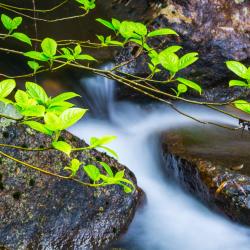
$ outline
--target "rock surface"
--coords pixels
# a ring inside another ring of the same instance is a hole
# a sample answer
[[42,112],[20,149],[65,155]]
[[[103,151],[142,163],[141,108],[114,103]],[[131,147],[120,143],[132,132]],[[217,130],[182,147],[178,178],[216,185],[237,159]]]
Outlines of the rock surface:
[[168,175],[175,176],[176,180],[189,192],[193,194],[214,209],[224,214],[233,220],[245,224],[250,225],[250,177],[249,142],[250,134],[240,137],[240,133],[232,132],[226,132],[222,130],[210,131],[206,129],[197,128],[193,129],[186,128],[182,130],[167,132],[162,136],[163,140],[163,156],[165,164],[164,169]]
[[[41,250],[58,249],[76,250],[85,249],[99,249],[104,248],[117,239],[127,228],[133,217],[142,193],[138,187],[132,194],[125,194],[119,186],[109,186],[96,189],[83,186],[72,181],[49,176],[28,168],[9,159],[0,157],[0,249],[16,250],[27,249],[37,249]],[[54,150],[35,152],[30,152],[1,147],[0,150],[21,160],[42,168],[66,175],[62,168],[69,163],[69,158],[64,154]],[[15,125],[5,126],[1,122],[0,131],[0,142],[25,147],[37,147],[50,145],[50,139],[46,136],[35,132],[22,125]],[[136,183],[134,174],[112,158],[95,150],[91,150],[90,153],[74,153],[73,156],[90,164],[94,159],[105,161],[115,169],[125,169],[126,177]],[[65,140],[71,142],[74,147],[82,147],[87,144],[66,131],[62,136]],[[89,182],[88,178],[83,175],[79,177],[84,181]]]
[[[225,67],[225,61],[230,60],[236,60],[244,62],[249,66],[250,62],[250,1],[222,0],[190,0],[186,1],[178,0],[164,0],[159,3],[159,1],[149,1],[154,8],[155,13],[155,17],[151,22],[151,28],[169,27],[174,29],[180,34],[179,38],[172,37],[152,39],[152,43],[157,47],[164,48],[170,45],[177,44],[183,46],[183,52],[190,52],[194,51],[199,52],[200,60],[187,69],[181,72],[182,76],[200,83],[206,91],[204,93],[204,98],[211,101],[224,101],[232,98],[232,96],[238,96],[245,95],[246,90],[241,88],[229,89],[227,80],[237,78]],[[145,57],[140,59],[123,69],[130,73],[134,73],[140,75],[145,75],[149,73]],[[128,47],[121,52],[120,56],[117,57],[117,62],[125,61],[133,56],[131,52],[134,48]],[[166,74],[162,74],[157,77],[162,80],[166,78]]]

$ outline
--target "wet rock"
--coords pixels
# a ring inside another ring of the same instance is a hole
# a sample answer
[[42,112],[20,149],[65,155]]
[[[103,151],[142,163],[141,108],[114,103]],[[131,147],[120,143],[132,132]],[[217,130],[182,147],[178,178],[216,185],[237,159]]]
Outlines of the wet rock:
[[[232,96],[240,96],[245,94],[246,90],[242,88],[228,88],[228,79],[238,78],[225,67],[225,61],[230,60],[237,60],[250,65],[250,1],[218,0],[191,0],[187,1],[177,0],[166,0],[156,4],[157,1],[152,1],[151,6],[154,6],[155,17],[151,22],[151,28],[158,28],[169,27],[175,29],[181,36],[177,38],[171,36],[152,39],[151,44],[160,49],[175,44],[183,46],[183,53],[195,51],[199,52],[200,60],[187,69],[181,72],[182,76],[200,83],[206,91],[204,93],[203,98],[210,101],[223,101],[232,99]],[[147,58],[143,57],[123,68],[126,72],[133,73],[142,76],[148,75]],[[117,63],[128,60],[133,57],[133,48],[130,46],[123,50],[117,58]],[[161,80],[166,79],[167,74],[161,74],[156,77]]]
[[[16,250],[27,249],[97,249],[104,248],[117,239],[121,234],[125,232],[133,217],[142,193],[138,187],[132,194],[125,194],[119,186],[109,186],[96,189],[83,186],[75,182],[50,176],[28,168],[9,159],[1,157],[0,164],[0,249]],[[54,150],[34,152],[30,152],[1,147],[0,150],[19,159],[28,163],[59,174],[66,174],[62,167],[68,165],[70,159],[64,154]],[[0,131],[0,142],[25,147],[46,147],[50,146],[50,140],[47,136],[37,133],[23,125],[5,125],[1,122]],[[135,175],[125,167],[121,165],[114,159],[95,150],[91,150],[89,153],[79,152],[72,155],[87,164],[92,163],[94,159],[104,161],[111,165],[114,170],[125,169],[126,177],[136,183]],[[85,142],[65,131],[62,136],[65,140],[72,143],[74,147],[81,147],[86,146]],[[90,182],[87,177],[80,173],[79,178],[86,182]]]
[[217,130],[200,128],[195,127],[195,129],[188,128],[167,132],[162,135],[163,142],[162,146],[163,150],[164,166],[165,172],[170,176],[174,176],[177,181],[189,192],[193,194],[212,208],[227,216],[233,220],[245,224],[250,225],[250,176],[249,143],[250,135],[248,134],[241,137],[241,132],[237,132],[233,131],[227,132],[221,129]]

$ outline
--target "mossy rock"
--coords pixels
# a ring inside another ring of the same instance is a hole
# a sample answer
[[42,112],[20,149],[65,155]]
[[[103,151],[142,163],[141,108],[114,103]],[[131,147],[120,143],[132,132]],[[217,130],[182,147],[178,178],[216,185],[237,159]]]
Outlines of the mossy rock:
[[[9,159],[0,157],[0,250],[5,248],[10,250],[23,249],[96,249],[105,248],[125,232],[132,220],[141,196],[141,192],[138,186],[132,194],[125,194],[120,186],[109,186],[98,188],[86,187],[70,180],[65,180],[50,176],[28,168]],[[63,168],[71,161],[65,154],[55,150],[51,150],[35,152],[22,151],[10,148],[1,147],[1,151],[27,163],[61,174],[66,174]],[[27,147],[48,147],[51,142],[49,138],[26,127],[15,123],[8,126],[0,126],[0,142],[2,143]],[[125,169],[126,177],[136,184],[136,179],[133,173],[124,166],[120,165],[116,160],[95,150],[88,152],[75,152],[71,155],[86,163],[93,163],[93,158],[106,162],[115,170]],[[61,137],[75,147],[85,147],[86,143],[68,132],[64,132]],[[89,183],[89,178],[82,173],[78,177]]]

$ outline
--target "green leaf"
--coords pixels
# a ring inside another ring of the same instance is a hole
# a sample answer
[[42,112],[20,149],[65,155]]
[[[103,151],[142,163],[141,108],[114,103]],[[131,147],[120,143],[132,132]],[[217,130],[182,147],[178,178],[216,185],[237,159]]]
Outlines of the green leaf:
[[74,49],[74,55],[80,55],[80,54],[82,51],[81,46],[78,44]]
[[16,29],[21,25],[22,21],[22,17],[15,17],[12,21],[12,30]]
[[177,55],[173,53],[162,53],[162,51],[159,55],[159,60],[163,67],[171,72],[175,73],[178,72],[179,68],[178,66],[179,64],[179,59]]
[[72,92],[65,92],[53,98],[52,99],[50,102],[50,104],[55,103],[61,102],[71,99],[75,97],[79,97],[80,95],[76,93]]
[[32,45],[32,43],[29,37],[25,34],[17,32],[16,32],[11,35],[11,36],[17,39],[18,40],[19,40],[30,45]]
[[231,87],[235,86],[248,87],[248,84],[245,82],[238,80],[230,80],[229,85]]
[[114,31],[116,30],[112,23],[106,20],[99,18],[97,18],[96,21],[102,24],[110,29]]
[[86,11],[88,11],[95,8],[96,4],[95,6],[95,0],[75,0],[82,5],[84,5],[80,7],[82,8]]
[[12,23],[12,19],[8,16],[4,14],[3,15],[2,13],[1,18],[2,23],[7,30],[11,31],[13,28],[11,27],[13,27]]
[[92,165],[87,165],[83,167],[84,171],[86,172],[90,179],[94,181],[95,182],[100,180],[100,171],[96,166]]
[[49,112],[45,114],[44,119],[46,127],[47,128],[52,131],[58,131],[63,130],[63,125],[64,125],[62,120],[57,115],[52,112]]
[[174,30],[167,28],[163,28],[161,29],[160,29],[153,31],[148,34],[148,37],[162,36],[165,35],[175,35],[179,36]]
[[86,113],[87,109],[75,108],[71,108],[66,110],[60,115],[60,119],[62,120],[63,125],[62,129],[65,129],[71,126],[81,119],[85,113]]
[[35,61],[29,61],[27,62],[29,67],[34,70],[35,73],[39,68],[43,67],[39,65],[40,64]]
[[52,131],[51,131],[45,127],[45,125],[35,121],[26,121],[22,123],[27,125],[33,129],[44,134],[52,136],[50,135],[52,135]]
[[20,112],[23,116],[32,117],[43,117],[45,113],[45,107],[41,105],[36,105],[32,106],[27,106],[26,108],[18,110],[20,111]]
[[126,39],[133,38],[139,39],[142,37],[139,35],[134,33],[135,31],[135,23],[130,21],[123,21],[120,26],[119,31],[122,36]]
[[71,145],[64,141],[56,141],[52,142],[53,149],[54,148],[62,152],[63,152],[69,156],[70,156],[71,151],[72,149]]
[[80,60],[82,60],[95,61],[97,60],[93,57],[87,54],[81,54],[83,55],[79,55],[75,57],[75,59]]
[[138,34],[143,37],[147,35],[147,27],[143,24],[138,22],[134,22],[134,31],[137,35]]
[[104,162],[99,162],[100,164],[105,170],[110,177],[114,177],[114,175],[112,170],[108,164]]
[[26,85],[27,92],[29,95],[40,103],[42,104],[46,104],[49,98],[48,97],[45,91],[42,87],[35,83],[31,82],[26,82],[25,87]]
[[131,193],[133,190],[129,187],[127,185],[123,185],[123,189],[125,193]]
[[114,18],[112,18],[112,24],[115,30],[119,30],[121,23],[120,21]]
[[34,51],[30,51],[25,53],[24,52],[24,56],[28,57],[32,59],[41,61],[45,61],[45,62],[49,60],[49,58],[47,56],[40,52]]
[[229,69],[237,75],[242,78],[246,79],[245,77],[247,72],[247,68],[241,63],[236,61],[228,61],[227,60],[226,65],[228,68]]
[[118,180],[122,179],[124,177],[125,171],[123,170],[121,171],[119,171],[116,173],[114,178]]
[[244,100],[238,100],[234,101],[234,103],[235,107],[249,114],[250,112],[250,103]]
[[71,171],[71,176],[75,176],[77,173],[79,169],[82,164],[82,162],[81,162],[77,159],[72,159],[71,162],[70,166],[68,166],[64,167],[64,170],[68,170]]
[[29,100],[29,96],[28,95],[25,91],[20,90],[17,90],[16,94],[15,92],[15,100],[18,106],[23,107],[25,107],[27,104]]
[[42,42],[41,45],[43,52],[47,57],[52,58],[56,55],[57,47],[57,42],[53,39],[49,38],[45,38]]
[[198,60],[198,56],[197,58],[198,53],[194,52],[190,52],[192,53],[188,53],[181,57],[179,61],[179,70],[183,69],[194,63],[194,62]]
[[14,89],[16,87],[16,83],[15,80],[11,79],[7,79],[0,82],[0,98],[4,98],[8,96]]
[[108,152],[116,158],[118,159],[119,158],[117,153],[113,150],[105,146],[98,146]]
[[180,78],[175,79],[178,81],[195,90],[201,94],[202,92],[202,90],[200,86],[196,83],[192,81],[182,78],[178,77]]
[[187,92],[187,86],[183,84],[178,84],[177,89],[178,91],[177,96],[178,96],[183,93]]
[[165,49],[162,51],[160,52],[163,54],[173,53],[177,52],[181,49],[183,48],[180,46],[169,46],[169,47]]

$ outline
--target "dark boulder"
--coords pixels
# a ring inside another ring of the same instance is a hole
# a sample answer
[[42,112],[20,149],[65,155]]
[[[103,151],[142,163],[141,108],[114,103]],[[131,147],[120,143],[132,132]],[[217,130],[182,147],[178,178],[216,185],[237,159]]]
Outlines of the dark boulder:
[[[1,157],[0,164],[0,249],[6,248],[11,250],[22,249],[98,249],[106,247],[124,233],[132,220],[141,196],[141,192],[138,186],[132,194],[125,194],[119,186],[109,186],[98,188],[85,187],[75,182],[50,176],[28,168],[9,159]],[[68,165],[70,159],[64,154],[54,150],[34,152],[30,152],[1,147],[0,150],[21,160],[42,168],[61,174],[66,174],[62,167]],[[0,128],[0,143],[31,147],[50,146],[50,140],[47,136],[37,133],[25,126],[13,124],[8,126],[2,122]],[[125,169],[126,177],[136,183],[136,179],[133,173],[112,158],[95,150],[92,150],[88,153],[82,151],[71,155],[86,163],[91,163],[95,159],[107,162],[115,170]],[[82,147],[87,144],[70,133],[66,132],[61,136],[75,147]],[[84,181],[89,182],[88,177],[81,174],[80,178]]]
[[172,176],[189,192],[193,194],[206,204],[217,211],[227,216],[233,220],[245,224],[250,225],[250,177],[249,142],[250,134],[241,137],[240,132],[226,132],[220,129],[218,130],[196,128],[194,129],[187,128],[176,131],[165,132],[162,137],[163,141],[163,148],[164,170],[167,175]]

